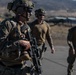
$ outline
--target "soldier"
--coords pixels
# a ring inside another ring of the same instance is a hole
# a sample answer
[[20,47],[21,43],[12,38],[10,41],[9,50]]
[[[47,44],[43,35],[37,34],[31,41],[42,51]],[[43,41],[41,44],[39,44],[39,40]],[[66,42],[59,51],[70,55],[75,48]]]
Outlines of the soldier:
[[68,65],[67,71],[67,75],[72,75],[73,69],[74,64],[76,56],[76,27],[73,27],[70,29],[69,30],[67,38],[67,42],[69,46],[69,54],[67,59]]
[[31,13],[33,6],[33,4],[31,0],[13,0],[13,2],[8,3],[8,4],[7,8],[15,13],[15,16],[11,18],[5,20],[1,23],[0,32],[0,75],[27,75],[29,71],[29,69],[26,65],[26,61],[25,63],[26,60],[31,60],[31,57],[29,56],[27,51],[30,49],[30,42],[28,40],[28,36],[27,32],[31,30],[30,29],[28,25],[27,24],[27,20],[28,22],[30,15],[31,17]]
[[[40,9],[42,8],[35,10],[35,15],[37,19],[30,24],[30,29],[31,27],[33,37],[35,37],[37,41],[37,44],[40,48],[44,46],[45,44],[46,39],[47,40],[49,44],[51,49],[51,53],[54,53],[55,51],[53,44],[52,38],[50,32],[50,26],[48,25],[49,24],[44,21],[45,16],[45,12],[44,9]],[[44,54],[43,49],[41,52],[41,54],[40,58],[44,57],[43,56],[43,52]]]

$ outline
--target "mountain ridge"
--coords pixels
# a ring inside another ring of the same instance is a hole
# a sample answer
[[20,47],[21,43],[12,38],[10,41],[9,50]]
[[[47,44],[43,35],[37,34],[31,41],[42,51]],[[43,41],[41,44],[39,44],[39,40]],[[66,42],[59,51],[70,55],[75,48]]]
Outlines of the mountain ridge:
[[[34,1],[35,7],[35,8],[39,8],[42,7],[47,10],[59,10],[63,9],[63,10],[76,11],[76,1],[70,0],[31,0]],[[0,7],[6,7],[7,3],[13,0],[0,0]]]

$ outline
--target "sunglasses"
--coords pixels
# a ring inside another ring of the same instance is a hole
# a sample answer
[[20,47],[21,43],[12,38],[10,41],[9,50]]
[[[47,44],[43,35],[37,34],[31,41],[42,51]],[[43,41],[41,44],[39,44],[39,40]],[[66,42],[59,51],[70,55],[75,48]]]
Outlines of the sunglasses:
[[38,16],[45,16],[45,14],[38,14]]
[[31,13],[32,12],[32,8],[27,8],[27,12]]
[[24,5],[23,9],[28,12],[31,13],[32,12],[32,8],[28,7],[25,7]]

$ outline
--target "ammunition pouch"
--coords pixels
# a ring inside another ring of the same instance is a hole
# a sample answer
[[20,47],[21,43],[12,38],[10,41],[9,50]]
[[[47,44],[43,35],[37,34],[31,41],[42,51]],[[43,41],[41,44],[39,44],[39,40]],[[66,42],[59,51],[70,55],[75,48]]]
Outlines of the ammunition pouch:
[[6,59],[11,60],[13,59],[13,60],[18,57],[18,48],[12,44],[13,45],[6,45],[3,50],[0,51],[0,57],[3,59],[5,59],[8,60]]

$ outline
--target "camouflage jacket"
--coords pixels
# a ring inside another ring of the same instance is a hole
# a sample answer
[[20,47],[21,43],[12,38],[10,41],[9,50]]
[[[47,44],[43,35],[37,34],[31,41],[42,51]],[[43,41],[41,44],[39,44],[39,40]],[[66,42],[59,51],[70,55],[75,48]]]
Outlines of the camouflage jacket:
[[[0,32],[0,42],[1,40],[0,44],[1,43],[0,45],[1,47],[4,39],[5,41],[7,40],[7,43],[4,45],[12,45],[8,47],[7,46],[3,46],[5,47],[4,50],[0,50],[0,58],[5,61],[7,62],[4,62],[4,64],[9,65],[15,64],[19,64],[23,62],[21,61],[15,61],[14,58],[15,60],[18,56],[18,49],[19,47],[15,44],[13,43],[24,38],[20,37],[23,36],[23,37],[27,39],[25,40],[28,40],[27,29],[30,29],[28,25],[24,25],[19,23],[16,19],[17,18],[12,17],[14,18],[12,18],[5,20],[1,23]],[[24,31],[26,35],[24,35],[23,31]],[[5,40],[6,37],[7,39]],[[25,29],[24,30],[24,28],[25,28]]]

